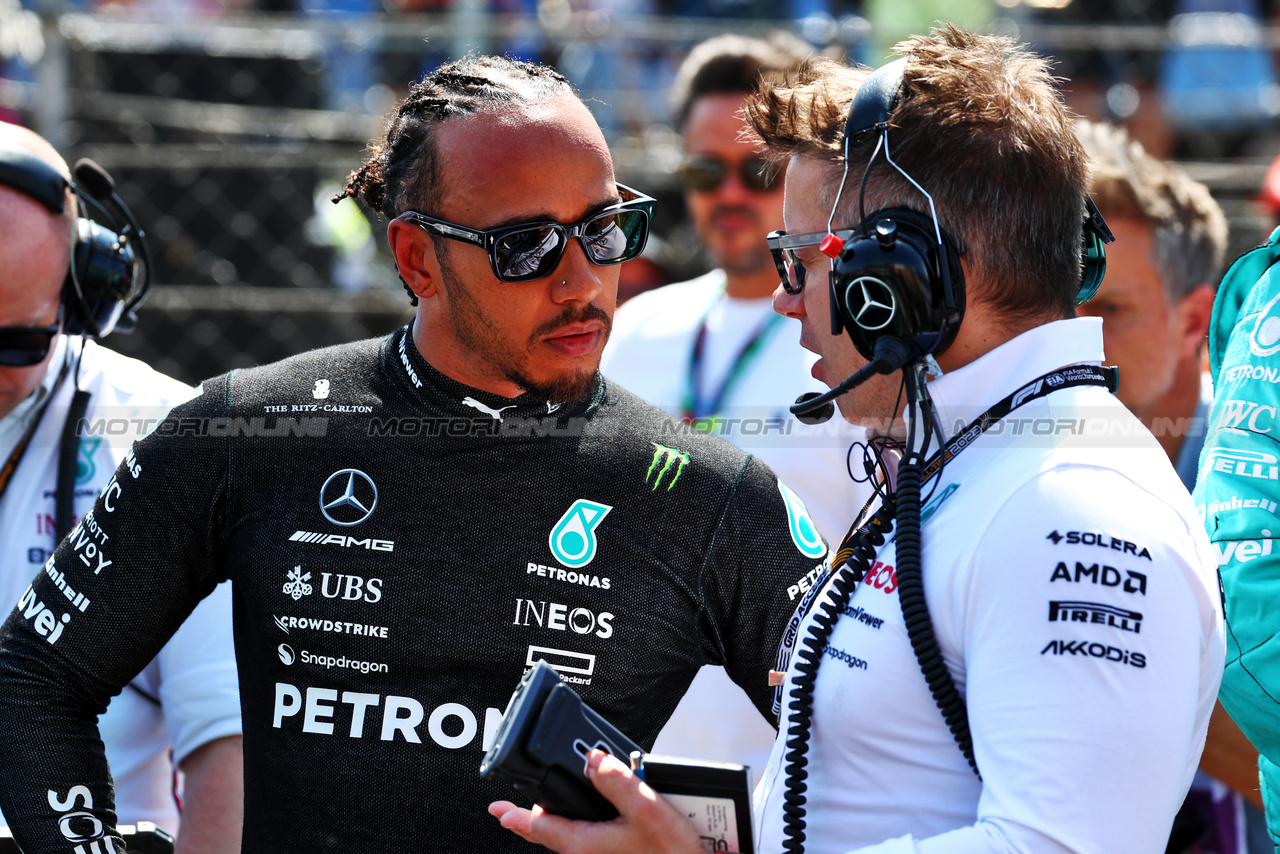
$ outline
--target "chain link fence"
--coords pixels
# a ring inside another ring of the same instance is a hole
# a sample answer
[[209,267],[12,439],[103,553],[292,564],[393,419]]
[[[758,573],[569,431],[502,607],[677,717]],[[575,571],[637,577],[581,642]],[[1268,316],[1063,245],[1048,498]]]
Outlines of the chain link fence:
[[[110,344],[189,381],[308,349],[383,333],[411,316],[382,235],[386,224],[349,202],[328,203],[382,129],[385,112],[426,69],[469,50],[509,53],[553,64],[575,82],[606,130],[620,180],[654,194],[661,202],[656,226],[669,275],[677,280],[703,270],[674,176],[680,144],[668,120],[665,94],[680,61],[694,43],[724,31],[766,35],[779,27],[793,29],[817,48],[875,64],[896,39],[928,23],[901,19],[900,4],[810,0],[776,4],[736,2],[603,2],[599,0],[454,0],[374,10],[366,0],[309,0],[305,13],[280,0],[229,9],[207,0],[136,0],[132,7],[30,8],[0,0],[0,116],[32,126],[58,145],[69,161],[88,156],[105,167],[150,235],[156,287],[134,335],[113,337]],[[1280,152],[1275,58],[1280,42],[1274,8],[1242,0],[1035,0],[973,1],[967,24],[1014,37],[1055,58],[1069,104],[1082,115],[1122,122],[1156,154],[1176,159],[1214,191],[1231,221],[1233,255],[1256,243],[1265,227],[1250,203],[1271,157]],[[784,17],[729,18],[735,11]],[[702,12],[703,18],[668,14],[682,9]]]

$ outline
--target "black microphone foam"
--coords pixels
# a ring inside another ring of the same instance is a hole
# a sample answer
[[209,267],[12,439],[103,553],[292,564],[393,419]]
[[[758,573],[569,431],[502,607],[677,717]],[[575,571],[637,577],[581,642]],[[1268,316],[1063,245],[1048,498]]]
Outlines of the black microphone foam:
[[796,418],[804,424],[813,425],[824,423],[832,418],[835,412],[835,404],[828,401],[815,408],[804,406],[809,402],[823,395],[817,392],[808,392],[798,397],[791,409]]
[[92,160],[87,158],[82,158],[76,162],[74,173],[78,185],[82,187],[94,198],[100,201],[110,199],[115,191],[114,181],[102,167]]

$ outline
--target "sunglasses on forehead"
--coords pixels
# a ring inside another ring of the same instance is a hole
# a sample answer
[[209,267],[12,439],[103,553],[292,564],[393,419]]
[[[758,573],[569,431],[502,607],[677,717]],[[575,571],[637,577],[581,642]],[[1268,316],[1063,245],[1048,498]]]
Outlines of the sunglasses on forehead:
[[[687,158],[677,167],[676,172],[686,190],[707,193],[718,190],[730,173],[730,166],[722,159],[709,155],[695,155]],[[773,190],[777,183],[778,171],[769,160],[759,157],[752,157],[740,162],[735,168],[741,182],[752,192],[765,193]]]
[[60,303],[56,319],[53,324],[48,326],[26,326],[0,327],[0,366],[9,367],[29,367],[39,364],[47,356],[55,336],[59,333],[63,317],[63,309]]
[[540,221],[511,225],[490,229],[475,229],[441,220],[413,211],[407,211],[396,218],[419,226],[430,233],[480,246],[487,251],[494,275],[502,282],[526,282],[551,275],[558,265],[571,238],[577,239],[591,263],[602,266],[618,264],[637,257],[643,251],[649,232],[649,224],[655,210],[656,200],[621,184],[616,184],[623,201],[605,208],[576,223],[564,224],[553,221]]

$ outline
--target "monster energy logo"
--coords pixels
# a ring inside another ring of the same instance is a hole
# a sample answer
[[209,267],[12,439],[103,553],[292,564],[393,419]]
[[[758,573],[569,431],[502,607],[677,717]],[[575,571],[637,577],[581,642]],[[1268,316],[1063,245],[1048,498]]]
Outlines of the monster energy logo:
[[[651,442],[655,449],[654,457],[644,479],[647,484],[657,471],[651,490],[656,490],[667,473],[678,460],[679,464],[667,485],[667,492],[674,487],[690,457],[677,449]],[[659,462],[666,460],[659,470]]]

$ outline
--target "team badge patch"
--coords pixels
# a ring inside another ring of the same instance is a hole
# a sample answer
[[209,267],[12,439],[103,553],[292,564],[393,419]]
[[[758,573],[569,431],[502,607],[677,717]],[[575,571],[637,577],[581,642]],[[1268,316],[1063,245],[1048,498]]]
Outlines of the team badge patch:
[[577,499],[554,526],[549,537],[549,547],[556,559],[564,566],[575,569],[585,566],[594,559],[597,547],[595,530],[613,507],[584,499]]
[[808,558],[819,558],[826,554],[827,548],[800,497],[779,480],[777,484],[784,501],[788,516],[788,527],[793,541],[799,551]]

